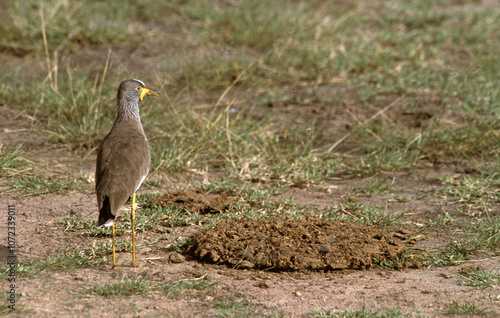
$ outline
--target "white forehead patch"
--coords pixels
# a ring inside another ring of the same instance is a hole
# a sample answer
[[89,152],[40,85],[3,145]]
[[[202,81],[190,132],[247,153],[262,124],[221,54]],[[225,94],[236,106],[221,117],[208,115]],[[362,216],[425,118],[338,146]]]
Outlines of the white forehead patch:
[[132,80],[139,82],[139,84],[140,82],[142,86],[145,87],[145,85],[142,81],[135,79]]

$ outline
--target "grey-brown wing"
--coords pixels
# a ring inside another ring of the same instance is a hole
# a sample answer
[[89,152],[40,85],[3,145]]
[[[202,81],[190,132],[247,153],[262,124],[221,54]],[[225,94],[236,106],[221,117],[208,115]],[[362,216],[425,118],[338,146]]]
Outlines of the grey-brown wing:
[[149,172],[150,160],[150,152],[148,143],[144,135],[138,132],[136,133],[114,131],[107,136],[99,150],[96,165],[96,189],[98,196],[98,203],[100,209],[106,196],[109,198],[112,212],[114,215],[122,205],[123,206],[138,188]]

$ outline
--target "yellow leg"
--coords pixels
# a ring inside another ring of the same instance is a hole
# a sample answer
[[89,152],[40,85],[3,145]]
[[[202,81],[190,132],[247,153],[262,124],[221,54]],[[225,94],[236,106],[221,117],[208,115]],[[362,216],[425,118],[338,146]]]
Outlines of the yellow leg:
[[132,213],[131,217],[132,233],[132,266],[136,266],[135,257],[135,214],[135,207],[136,199],[136,195],[134,192],[132,200]]
[[115,240],[115,225],[113,221],[112,230],[112,242],[113,260],[113,268],[117,267],[116,266],[116,257]]

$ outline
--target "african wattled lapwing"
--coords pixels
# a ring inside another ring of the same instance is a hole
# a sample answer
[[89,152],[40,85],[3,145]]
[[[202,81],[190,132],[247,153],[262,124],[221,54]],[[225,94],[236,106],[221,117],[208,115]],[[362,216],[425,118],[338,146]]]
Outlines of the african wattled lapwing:
[[111,130],[104,139],[98,151],[95,176],[97,200],[99,208],[98,226],[112,226],[113,267],[116,267],[115,236],[115,220],[118,210],[132,198],[132,213],[131,217],[132,227],[132,265],[135,266],[135,231],[134,227],[135,217],[135,205],[136,193],[148,174],[151,162],[149,145],[142,126],[139,111],[139,103],[147,95],[159,96],[159,94],[146,88],[145,84],[140,80],[130,79],[122,82],[119,86],[117,94],[117,115]]

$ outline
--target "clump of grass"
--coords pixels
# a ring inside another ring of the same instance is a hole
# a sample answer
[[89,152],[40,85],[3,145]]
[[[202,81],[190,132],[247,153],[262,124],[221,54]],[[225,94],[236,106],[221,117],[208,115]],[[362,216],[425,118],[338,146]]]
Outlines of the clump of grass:
[[210,289],[213,286],[217,284],[217,282],[211,282],[210,277],[206,275],[199,277],[190,279],[186,279],[178,281],[174,281],[160,284],[154,288],[172,298],[176,298],[181,293],[186,290],[196,290],[201,291]]
[[158,231],[159,226],[154,226],[154,223],[158,224],[159,221],[163,226],[173,227],[184,226],[200,223],[199,222],[207,221],[207,217],[201,215],[197,213],[193,213],[187,210],[182,207],[172,206],[167,207],[159,206],[153,206],[145,209],[146,213],[160,213],[164,216],[160,219],[152,222],[143,223],[146,225],[143,227],[145,230],[152,229],[157,229]]
[[123,277],[117,282],[109,282],[105,284],[96,284],[87,289],[88,294],[96,295],[105,297],[109,297],[119,295],[125,296],[136,295],[145,295],[151,292],[161,292],[172,298],[176,298],[181,292],[188,290],[207,290],[217,283],[210,282],[210,280],[206,275],[198,278],[175,281],[164,283],[157,283],[146,277],[138,277],[134,279]]
[[[110,263],[108,256],[112,254],[112,245],[110,241],[99,244],[93,244],[93,246],[85,248],[81,248],[77,246],[69,245],[62,246],[55,252],[47,256],[39,258],[28,259],[18,262],[17,274],[21,277],[28,277],[49,272],[58,271],[70,271],[85,268],[99,267]],[[116,239],[116,252],[127,252],[132,250],[132,244],[130,240]],[[4,268],[7,270],[6,264],[0,264]]]
[[[88,220],[84,218],[75,218],[67,217],[63,219],[55,221],[54,223],[62,226],[64,231],[76,232],[80,232],[86,235],[91,236],[98,236],[109,235],[110,230],[104,227],[100,227],[96,226],[96,221]],[[120,230],[123,230],[123,222],[115,224],[116,228],[117,234],[119,234]]]
[[[90,220],[83,218],[77,218],[67,217],[63,219],[57,221],[54,223],[62,226],[64,231],[79,232],[88,236],[94,236],[98,237],[103,236],[108,236],[112,233],[109,227],[100,227],[96,225],[96,220]],[[158,220],[154,220],[150,221],[154,224],[146,224],[145,218],[148,216],[141,215],[140,211],[136,211],[136,226],[136,231],[142,231],[154,228]],[[116,234],[118,236],[122,236],[126,231],[130,229],[131,224],[130,219],[130,213],[126,212],[123,214],[125,215],[124,222],[117,222],[115,226]],[[138,218],[141,222],[137,222]]]
[[470,271],[465,274],[461,274],[459,278],[461,284],[473,287],[479,289],[485,289],[500,286],[500,271],[492,271],[478,268],[474,270]]
[[455,301],[447,305],[447,309],[444,312],[445,315],[487,315],[486,308],[480,308],[475,304],[469,301],[459,302]]
[[356,189],[356,192],[363,193],[369,196],[375,196],[381,193],[388,192],[392,192],[393,187],[394,183],[394,180],[384,179],[372,179],[367,181],[366,180],[364,187],[360,188],[361,189]]
[[414,258],[418,261],[420,261],[422,265],[426,267],[435,266],[439,267],[460,265],[469,259],[467,256],[452,249],[445,248],[443,249],[438,249],[426,252],[415,253]]
[[107,283],[103,285],[96,284],[90,287],[87,291],[88,294],[96,295],[106,297],[121,295],[127,296],[134,295],[144,295],[152,289],[151,283],[148,279],[139,277],[132,279],[123,277],[119,282],[113,283]]
[[95,267],[108,263],[108,260],[95,252],[93,248],[82,249],[78,247],[69,245],[60,248],[52,255],[47,256],[35,259],[29,259],[18,263],[17,274],[21,277],[27,277],[51,271],[60,271],[73,270],[82,268]]
[[0,143],[0,177],[15,176],[22,174],[26,174],[32,169],[28,166],[33,164],[32,162],[22,156],[21,146],[16,147],[18,148],[12,149],[7,145]]
[[248,305],[245,299],[239,300],[233,298],[232,296],[228,298],[224,298],[218,301],[214,305],[215,309],[213,311],[216,317],[249,317],[253,316],[253,315],[247,305]]
[[399,218],[402,216],[388,213],[379,208],[368,205],[363,205],[359,203],[347,200],[340,205],[328,207],[323,209],[316,209],[313,213],[314,216],[330,219],[334,221],[359,223],[366,225],[376,225],[382,227],[394,226],[399,224]]
[[456,228],[467,233],[462,238],[451,241],[441,248],[421,254],[417,256],[421,261],[424,266],[447,266],[460,264],[468,260],[470,255],[476,253],[481,253],[487,251],[492,251],[496,253],[500,245],[500,219],[496,217],[477,221],[472,224],[468,223],[460,223]]
[[84,189],[83,188],[83,182],[78,178],[74,178],[68,175],[66,180],[53,177],[46,177],[39,173],[38,173],[33,176],[26,176],[14,179],[9,184],[10,187],[16,189],[21,190],[23,196],[39,195],[51,193],[58,194],[64,194]]
[[480,211],[480,214],[484,213],[488,214],[488,207],[500,205],[500,192],[496,189],[500,184],[500,176],[497,172],[490,175],[472,176],[461,176],[457,175],[446,177],[439,177],[437,178],[449,187],[439,190],[433,189],[429,190],[433,193],[438,195],[445,196],[445,200],[456,203],[460,203],[466,206],[464,213],[471,214],[471,211]]
[[309,315],[314,318],[351,318],[362,317],[385,318],[394,318],[411,317],[415,315],[402,313],[399,308],[388,309],[384,309],[368,310],[363,303],[363,307],[359,310],[355,311],[335,311],[331,309],[324,311],[312,311]]
[[469,232],[465,239],[453,241],[448,244],[448,248],[462,254],[467,255],[471,253],[489,250],[496,251],[500,246],[500,217],[490,217],[492,218],[477,221],[475,224],[468,226]]
[[[86,253],[91,257],[100,257],[110,255],[112,255],[112,243],[111,239],[106,241],[99,244],[92,243],[92,247],[86,248]],[[121,239],[115,239],[115,249],[117,253],[122,252],[132,252],[132,243],[130,238],[125,238]]]

